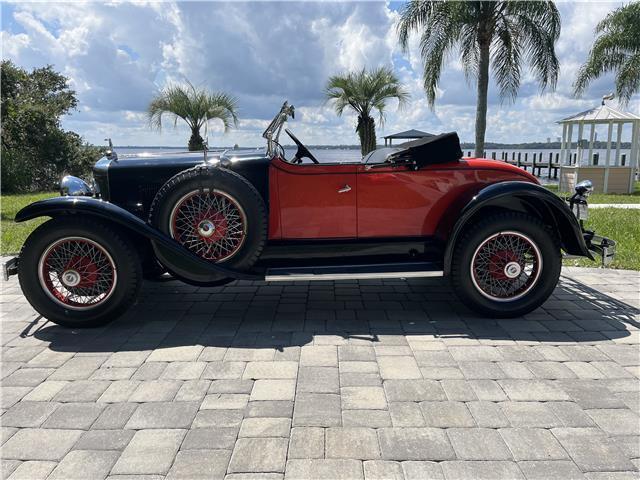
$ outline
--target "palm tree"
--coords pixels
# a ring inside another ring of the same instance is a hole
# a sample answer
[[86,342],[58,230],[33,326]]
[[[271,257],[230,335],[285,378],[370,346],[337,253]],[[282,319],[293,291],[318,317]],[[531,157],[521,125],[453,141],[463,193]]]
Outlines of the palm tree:
[[147,113],[150,125],[158,129],[162,129],[162,118],[166,115],[173,117],[174,127],[179,119],[185,120],[191,130],[191,135],[188,145],[189,151],[204,150],[204,141],[200,134],[200,129],[208,120],[215,119],[221,120],[227,132],[232,125],[237,125],[237,103],[236,99],[224,93],[210,92],[204,89],[194,87],[190,82],[187,86],[177,85],[171,85],[159,92],[149,105]]
[[580,69],[574,86],[575,95],[581,95],[587,87],[590,82],[608,71],[616,71],[616,93],[622,104],[626,105],[633,94],[640,91],[640,3],[631,3],[610,13],[596,26],[595,33],[599,35],[593,45],[586,62]]
[[398,99],[400,108],[408,101],[409,95],[391,69],[386,67],[382,67],[369,71],[363,69],[359,71],[333,76],[328,80],[325,93],[328,100],[333,101],[335,110],[340,117],[348,106],[358,115],[356,131],[358,133],[361,145],[361,152],[363,156],[376,149],[376,139],[374,113],[377,109],[380,125],[384,122],[385,110],[388,99]]
[[408,51],[409,35],[414,31],[421,31],[420,50],[424,65],[423,78],[428,101],[433,109],[441,73],[449,55],[458,50],[467,80],[475,76],[477,83],[477,92],[475,156],[483,156],[486,127],[487,101],[490,65],[502,99],[515,100],[520,85],[522,64],[527,60],[543,91],[548,86],[555,89],[559,68],[554,46],[559,37],[561,25],[559,12],[553,2],[549,1],[427,1],[413,0],[404,6],[398,26],[399,41],[404,50]]

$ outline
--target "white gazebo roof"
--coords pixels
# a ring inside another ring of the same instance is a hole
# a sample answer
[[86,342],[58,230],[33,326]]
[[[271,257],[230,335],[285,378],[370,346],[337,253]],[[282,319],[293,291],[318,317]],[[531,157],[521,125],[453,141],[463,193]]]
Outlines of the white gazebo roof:
[[563,119],[557,122],[561,124],[568,123],[599,123],[620,122],[627,122],[640,121],[640,117],[628,112],[623,112],[604,104],[597,107],[584,111]]

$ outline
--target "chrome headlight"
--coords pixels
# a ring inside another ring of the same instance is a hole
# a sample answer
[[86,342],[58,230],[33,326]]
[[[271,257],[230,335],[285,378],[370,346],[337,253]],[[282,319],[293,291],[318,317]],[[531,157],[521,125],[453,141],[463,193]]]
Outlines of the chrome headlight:
[[63,177],[60,183],[60,196],[94,196],[94,191],[86,182],[79,178],[72,176],[68,175]]
[[583,221],[588,219],[588,205],[587,198],[593,191],[593,183],[589,180],[585,180],[575,185],[575,194],[571,196],[569,200],[570,208],[578,220]]
[[579,182],[575,187],[575,192],[579,195],[586,197],[588,197],[593,191],[593,185],[591,180],[586,180]]

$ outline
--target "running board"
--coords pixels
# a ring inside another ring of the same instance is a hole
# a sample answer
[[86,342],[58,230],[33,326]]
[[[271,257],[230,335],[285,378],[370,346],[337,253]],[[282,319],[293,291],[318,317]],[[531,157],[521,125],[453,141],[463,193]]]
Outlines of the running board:
[[414,263],[382,264],[302,267],[286,268],[273,268],[266,270],[265,281],[306,281],[329,280],[403,278],[436,277],[444,276],[441,265],[427,262],[416,262]]

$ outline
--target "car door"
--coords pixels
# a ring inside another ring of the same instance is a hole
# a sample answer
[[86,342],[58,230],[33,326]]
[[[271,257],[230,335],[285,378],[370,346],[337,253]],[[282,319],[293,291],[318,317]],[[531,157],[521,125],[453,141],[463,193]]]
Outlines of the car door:
[[450,180],[438,172],[426,170],[413,171],[406,166],[380,166],[368,169],[363,164],[358,170],[358,197],[357,201],[358,219],[358,238],[420,237],[433,235],[439,216],[432,216],[433,210],[451,188]]
[[[356,164],[312,164],[294,165],[275,157],[270,166],[270,189],[276,188],[278,195],[271,203],[270,226],[270,238],[293,239],[314,239],[355,238],[357,234],[357,219],[356,215],[357,203]],[[279,213],[279,218],[274,218],[274,207]]]

